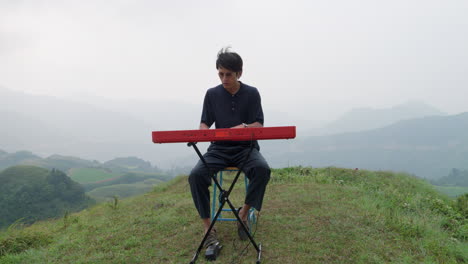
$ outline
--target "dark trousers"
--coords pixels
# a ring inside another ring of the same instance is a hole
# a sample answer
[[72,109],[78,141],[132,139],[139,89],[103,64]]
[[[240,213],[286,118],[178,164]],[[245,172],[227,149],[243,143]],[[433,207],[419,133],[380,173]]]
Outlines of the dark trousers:
[[[189,177],[189,182],[193,200],[201,218],[210,218],[210,193],[208,188],[211,184],[211,174],[230,166],[240,167],[244,161],[247,154],[250,148],[249,146],[231,146],[211,144],[207,152],[203,156],[207,163],[211,171],[208,170],[200,159],[197,164],[192,170]],[[270,178],[270,170],[269,166],[256,147],[254,148],[243,168],[243,172],[249,180],[249,184],[246,195],[245,203],[260,211],[262,206],[263,199],[267,184]]]

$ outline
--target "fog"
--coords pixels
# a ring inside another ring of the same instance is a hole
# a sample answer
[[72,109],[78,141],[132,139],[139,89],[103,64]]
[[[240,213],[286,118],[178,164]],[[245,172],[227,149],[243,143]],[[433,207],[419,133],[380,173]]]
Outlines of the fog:
[[[242,81],[260,89],[268,123],[268,113],[290,115],[298,119],[317,123],[334,119],[352,108],[363,107],[383,108],[413,100],[424,102],[448,113],[467,112],[468,84],[468,1],[455,1],[255,1],[59,1],[0,1],[0,86],[17,91],[68,98],[85,102],[97,97],[115,101],[175,102],[200,105],[206,89],[218,84],[215,66],[216,53],[224,46],[230,46],[243,57],[245,66]],[[197,120],[186,128],[196,126]]]

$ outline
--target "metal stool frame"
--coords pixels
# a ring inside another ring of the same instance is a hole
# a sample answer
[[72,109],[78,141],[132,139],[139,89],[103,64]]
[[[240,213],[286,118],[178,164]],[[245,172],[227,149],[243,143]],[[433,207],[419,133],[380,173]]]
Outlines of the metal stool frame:
[[[221,187],[223,186],[223,174],[226,172],[238,172],[240,168],[234,167],[226,167],[214,175],[218,180]],[[216,210],[221,206],[221,202],[216,203],[217,191],[216,185],[213,188],[213,194],[211,210],[211,220],[214,220]],[[253,231],[253,227],[256,222],[256,217],[255,210],[253,207],[249,209],[248,218],[249,231]],[[220,221],[237,221],[236,218],[223,217],[222,212],[232,212],[232,210],[223,208],[217,220]],[[245,190],[247,193],[249,182],[248,178],[244,174],[244,178]]]

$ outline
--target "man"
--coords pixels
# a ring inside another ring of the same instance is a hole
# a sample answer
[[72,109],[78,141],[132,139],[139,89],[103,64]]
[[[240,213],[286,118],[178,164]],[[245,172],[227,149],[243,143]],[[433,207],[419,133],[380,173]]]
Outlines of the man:
[[[205,95],[200,125],[199,129],[209,129],[214,122],[216,128],[225,128],[242,129],[248,127],[263,127],[264,119],[260,95],[257,89],[238,81],[242,74],[243,61],[239,55],[226,49],[222,49],[218,54],[216,65],[221,84],[208,90]],[[240,210],[239,215],[243,222],[247,222],[248,211],[252,207],[259,211],[261,210],[265,190],[270,177],[270,169],[267,163],[259,151],[259,144],[255,141],[253,150],[244,166],[243,171],[250,181],[244,204]],[[210,168],[216,172],[229,166],[240,166],[249,150],[251,141],[216,141],[211,143],[204,157]],[[209,171],[200,160],[190,173],[189,180],[193,200],[203,223],[205,235],[211,223],[210,216],[210,195],[208,187],[211,183],[211,176]],[[205,243],[205,248],[217,243],[216,230],[212,229]],[[238,223],[238,232],[240,239],[245,240],[249,237]]]

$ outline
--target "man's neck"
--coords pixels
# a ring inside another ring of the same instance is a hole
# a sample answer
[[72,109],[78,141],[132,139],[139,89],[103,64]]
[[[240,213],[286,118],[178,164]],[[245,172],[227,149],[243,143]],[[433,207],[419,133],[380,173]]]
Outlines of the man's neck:
[[236,84],[234,87],[230,88],[224,88],[232,95],[236,94],[240,89],[241,84],[238,80]]

